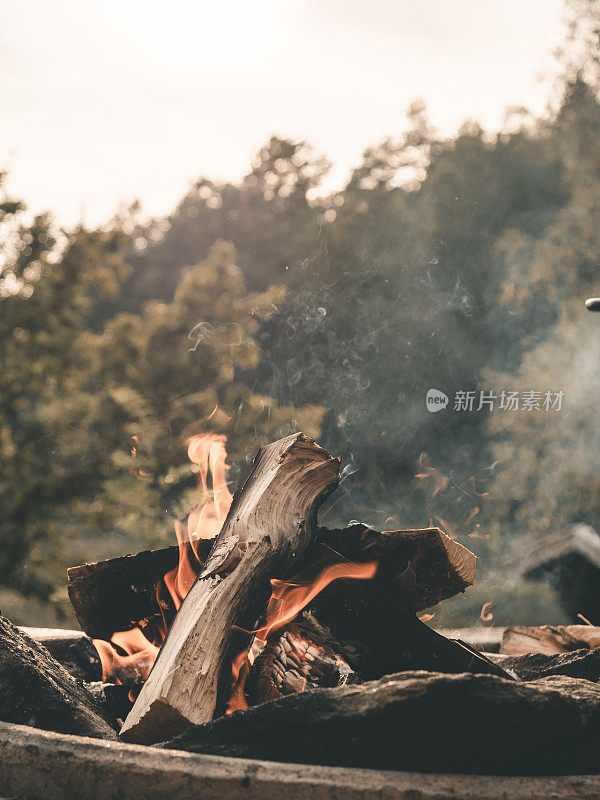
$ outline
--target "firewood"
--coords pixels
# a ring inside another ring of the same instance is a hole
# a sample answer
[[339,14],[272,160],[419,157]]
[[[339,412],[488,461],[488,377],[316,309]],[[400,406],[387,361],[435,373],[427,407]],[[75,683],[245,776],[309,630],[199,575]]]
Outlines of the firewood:
[[101,710],[92,697],[50,654],[44,647],[0,615],[0,717],[2,721],[25,724],[44,729],[105,739],[115,739],[116,735],[102,714]]
[[536,627],[514,626],[505,629],[500,648],[500,652],[509,655],[520,655],[528,653],[539,653],[552,654],[563,653],[584,648],[594,649],[600,647],[600,627],[585,625],[555,626],[544,625]]
[[[362,555],[360,548],[345,550],[336,541],[337,550],[318,544],[312,546],[303,561],[313,561],[312,572],[317,566],[340,558],[340,550],[360,561],[375,550],[379,559],[377,573],[370,581],[347,581],[342,579],[329,584],[313,600],[310,607],[321,624],[330,629],[338,641],[359,642],[361,646],[358,662],[350,659],[349,664],[366,680],[379,678],[384,674],[404,669],[422,669],[447,672],[483,672],[508,677],[504,671],[474,648],[463,641],[448,639],[423,623],[408,603],[418,604],[423,601],[424,591],[415,591],[414,572],[405,593],[402,581],[411,569],[399,557],[404,537],[402,533],[389,539],[397,554],[387,560],[381,551],[383,547],[370,532],[369,539],[378,543]],[[418,555],[422,552],[417,547],[415,560],[419,574],[426,575],[425,564],[431,565],[440,555],[424,558],[420,568]],[[411,531],[408,541],[412,544],[420,538]],[[429,542],[423,547],[426,557],[432,553]],[[438,541],[438,531],[433,531],[433,542]],[[461,547],[473,559],[471,552]],[[397,569],[403,569],[399,578]],[[431,573],[437,573],[434,565]],[[471,560],[464,556],[465,563]],[[383,538],[389,534],[378,534]],[[433,588],[428,596],[433,596]]]
[[476,562],[473,553],[447,536],[438,528],[393,531],[381,533],[361,524],[355,524],[342,529],[331,530],[319,527],[315,544],[305,556],[305,561],[318,561],[320,550],[326,549],[352,562],[377,561],[378,565],[377,584],[382,587],[386,586],[413,610],[418,611],[432,606],[463,591],[475,582]]
[[[127,631],[136,626],[147,632],[151,640],[153,628],[162,623],[162,613],[156,601],[156,584],[166,573],[177,565],[179,558],[179,549],[177,545],[68,568],[68,593],[78,621],[83,631],[92,638],[108,640],[115,631]],[[212,546],[211,540],[198,540],[198,548],[206,557]]]
[[558,654],[530,653],[514,656],[498,654],[490,654],[488,658],[504,669],[515,674],[524,681],[529,681],[554,675],[564,675],[576,678],[580,678],[596,682],[600,681],[600,650],[581,649]]
[[203,570],[185,599],[165,640],[153,669],[120,733],[125,740],[148,743],[179,732],[189,726],[210,720],[215,712],[221,683],[229,681],[228,669],[235,647],[239,651],[248,640],[235,635],[234,626],[247,631],[264,608],[269,594],[269,579],[290,572],[310,541],[315,523],[316,504],[337,485],[340,463],[304,434],[295,434],[260,450],[243,485],[235,494],[232,505]]
[[287,696],[275,701],[246,709],[192,728],[161,747],[216,755],[299,763],[434,772],[459,772],[505,774],[559,774],[597,772],[600,740],[600,685],[567,677],[553,677],[529,683],[513,683],[493,676],[409,672],[392,675],[363,685],[321,689]]
[[[393,588],[393,593],[404,596],[412,609],[421,610],[466,589],[475,579],[475,556],[436,528],[381,533],[361,524],[355,524],[342,529],[332,530],[322,527],[318,529],[315,544],[305,556],[304,562],[323,560],[323,553],[338,554],[342,559],[358,562],[377,559],[380,573]],[[174,546],[68,568],[69,594],[79,625],[90,637],[108,640],[114,632],[139,627],[152,639],[154,627],[162,622],[162,614],[156,603],[156,583],[178,563],[179,551],[177,546]],[[207,559],[213,540],[199,540],[197,544],[202,560]]]
[[255,660],[249,673],[246,694],[249,704],[253,705],[270,701],[292,693],[320,687],[330,687],[356,682],[360,679],[349,664],[357,649],[334,640],[329,629],[322,627],[312,613],[304,612],[291,624],[276,632]]
[[90,638],[79,631],[58,629],[21,627],[20,630],[44,646],[53,657],[74,677],[83,681],[90,682],[99,680],[102,673],[100,658]]

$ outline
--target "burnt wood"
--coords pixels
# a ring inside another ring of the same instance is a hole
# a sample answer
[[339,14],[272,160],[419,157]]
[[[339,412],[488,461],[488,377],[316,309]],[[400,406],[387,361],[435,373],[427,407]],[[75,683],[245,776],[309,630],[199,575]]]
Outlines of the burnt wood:
[[476,565],[475,556],[469,550],[444,534],[440,529],[434,528],[379,532],[361,524],[355,524],[345,528],[332,530],[322,527],[318,530],[315,543],[304,556],[307,563],[316,563],[329,552],[335,557],[354,562],[377,561],[378,567],[376,582],[382,590],[386,588],[397,597],[401,596],[404,603],[414,611],[423,610],[459,593],[475,582]]
[[342,644],[334,639],[329,629],[323,627],[310,612],[302,612],[295,622],[276,632],[270,639],[250,669],[246,689],[246,698],[249,706],[277,699],[285,695],[319,687],[331,687],[359,682],[359,677],[349,663],[357,653],[357,648],[348,643]]
[[25,724],[44,729],[105,739],[115,739],[116,735],[102,714],[102,710],[89,693],[50,654],[44,647],[0,615],[0,721]]
[[409,672],[388,676],[376,682],[294,694],[275,701],[243,710],[191,729],[160,747],[216,755],[267,759],[275,761],[387,769],[529,775],[544,774],[594,773],[599,771],[598,750],[600,743],[600,687],[592,682],[557,676],[528,683],[513,683],[497,677],[484,675]]
[[311,540],[318,502],[338,484],[339,462],[304,434],[295,434],[270,445],[259,452],[244,483],[234,496],[230,510],[203,569],[178,612],[151,672],[122,728],[121,735],[125,740],[148,743],[183,730],[191,724],[209,721],[215,712],[218,700],[230,683],[231,656],[248,646],[248,636],[239,637],[239,630],[250,630],[254,621],[265,607],[270,591],[269,578],[290,573]]
[[90,638],[78,631],[57,629],[20,627],[20,630],[44,646],[53,657],[75,678],[88,682],[99,681],[102,675],[102,667],[98,653]]
[[[315,597],[309,607],[321,624],[329,629],[338,642],[360,643],[360,647],[347,660],[354,670],[365,680],[372,680],[401,669],[438,671],[452,673],[465,672],[486,673],[509,677],[502,669],[469,644],[461,641],[447,638],[422,622],[413,609],[408,606],[394,570],[387,570],[383,558],[374,579],[367,581],[335,580]],[[330,553],[329,558],[338,557]]]
[[[94,563],[71,567],[67,571],[69,597],[82,630],[92,638],[109,640],[113,633],[139,626],[151,641],[162,620],[162,613],[156,599],[156,586],[166,573],[179,563],[179,547],[175,546],[128,555]],[[198,545],[206,558],[213,541],[199,540]],[[176,613],[173,607],[170,615]]]
[[576,678],[580,678],[596,682],[600,681],[600,651],[587,648],[559,654],[530,653],[516,656],[511,656],[499,654],[490,654],[489,658],[504,669],[515,674],[524,681],[528,681],[553,675],[564,675]]
[[[360,523],[341,529],[330,530],[321,526],[317,532],[315,544],[298,567],[299,572],[312,563],[318,563],[333,555],[355,562],[378,560],[380,576],[377,585],[391,584],[396,596],[402,595],[413,610],[421,610],[464,590],[475,581],[475,558],[472,553],[435,528],[380,533]],[[179,551],[177,545],[69,568],[67,572],[69,597],[82,630],[93,638],[109,640],[113,633],[139,626],[151,641],[164,612],[169,623],[175,615],[174,608],[161,611],[156,601],[156,583],[178,563]],[[213,544],[213,540],[198,540],[200,559],[205,561]]]

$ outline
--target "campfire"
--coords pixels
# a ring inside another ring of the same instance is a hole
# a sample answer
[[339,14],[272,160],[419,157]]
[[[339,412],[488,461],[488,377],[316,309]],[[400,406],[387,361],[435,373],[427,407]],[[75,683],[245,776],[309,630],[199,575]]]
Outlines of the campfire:
[[57,732],[200,753],[322,765],[451,772],[536,773],[594,771],[600,703],[600,631],[590,626],[507,630],[499,653],[481,653],[467,641],[447,637],[425,625],[426,609],[467,589],[475,580],[475,555],[437,528],[379,532],[356,522],[343,529],[328,529],[317,524],[318,506],[338,485],[340,462],[302,433],[275,442],[259,451],[243,484],[232,497],[228,487],[225,436],[204,433],[189,440],[187,453],[199,476],[200,504],[186,518],[175,521],[177,545],[68,569],[68,593],[83,632],[65,647],[63,638],[33,631],[33,638],[1,617],[0,680],[6,689],[0,703],[3,720]]

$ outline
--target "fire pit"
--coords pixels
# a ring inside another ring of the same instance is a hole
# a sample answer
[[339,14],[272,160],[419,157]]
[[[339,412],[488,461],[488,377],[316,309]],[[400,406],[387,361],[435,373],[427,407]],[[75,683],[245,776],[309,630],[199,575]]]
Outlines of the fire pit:
[[411,797],[597,797],[600,778],[574,776],[598,771],[597,751],[600,740],[600,633],[595,629],[506,629],[499,654],[481,653],[469,642],[448,638],[427,627],[416,613],[465,589],[475,581],[475,556],[436,528],[381,533],[359,524],[331,531],[316,525],[316,507],[336,487],[340,463],[312,440],[298,433],[260,450],[242,486],[233,498],[226,492],[224,440],[213,436],[194,437],[188,449],[206,487],[208,469],[213,475],[214,499],[177,524],[178,546],[69,569],[69,594],[84,633],[18,629],[0,617],[1,791],[18,796],[262,797],[392,798]]

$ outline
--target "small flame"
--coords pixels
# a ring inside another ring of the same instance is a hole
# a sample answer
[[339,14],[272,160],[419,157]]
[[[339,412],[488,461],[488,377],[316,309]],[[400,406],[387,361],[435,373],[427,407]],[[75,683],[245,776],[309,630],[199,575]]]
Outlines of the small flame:
[[[151,670],[159,649],[147,639],[140,629],[136,627],[128,631],[114,632],[110,642],[98,639],[92,640],[101,660],[102,668],[102,679],[105,683],[109,681],[119,684],[126,682],[133,683],[146,680]],[[126,652],[125,657],[115,648],[117,647]]]
[[491,622],[493,619],[493,614],[490,609],[494,606],[494,601],[488,601],[483,604],[480,614],[480,619],[485,622]]
[[248,706],[244,690],[247,677],[256,657],[262,650],[272,634],[294,620],[300,611],[333,581],[344,578],[369,580],[375,576],[377,569],[377,562],[355,563],[344,562],[325,567],[313,582],[309,584],[284,581],[277,579],[271,579],[272,592],[267,607],[265,624],[256,631],[254,639],[249,649],[241,652],[232,662],[233,691],[226,708],[227,715]]
[[[165,611],[172,604],[178,610],[203,566],[198,550],[197,540],[214,538],[219,532],[231,505],[232,496],[228,488],[226,476],[227,468],[226,436],[212,433],[193,436],[187,442],[189,460],[197,466],[204,500],[188,517],[187,527],[177,519],[174,523],[179,549],[178,565],[166,573],[156,586],[155,593],[162,618],[154,642],[149,641],[140,628],[114,633],[109,642],[98,639],[92,640],[102,662],[103,680],[123,683],[118,674],[132,676],[139,675],[140,680],[146,680],[168,629]],[[137,454],[138,438],[133,435],[131,449],[133,457]],[[146,477],[147,473],[137,467],[135,474],[139,477]],[[212,478],[212,500],[209,489],[209,474]],[[125,651],[126,656],[122,656],[114,645]],[[130,699],[135,699],[130,692]]]

